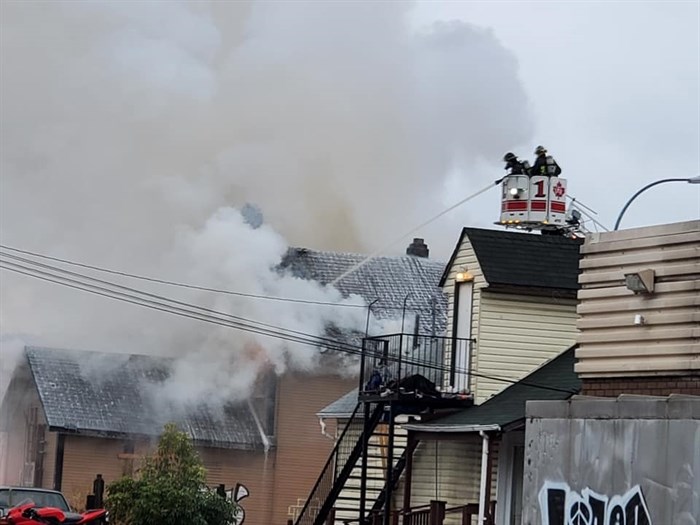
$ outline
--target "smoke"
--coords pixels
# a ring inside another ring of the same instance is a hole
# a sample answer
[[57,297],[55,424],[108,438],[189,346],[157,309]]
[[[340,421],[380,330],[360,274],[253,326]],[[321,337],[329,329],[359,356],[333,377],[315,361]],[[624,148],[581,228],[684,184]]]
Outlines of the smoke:
[[[496,177],[466,175],[530,136],[532,121],[513,57],[488,31],[457,21],[414,30],[407,25],[411,4],[394,2],[2,2],[1,30],[0,233],[3,243],[126,271],[245,292],[339,301],[341,296],[314,283],[281,277],[273,270],[288,245],[366,252],[445,206],[446,193],[455,186],[448,176],[457,173],[476,189]],[[182,365],[177,378],[189,378],[187,392],[204,396],[226,385],[225,394],[245,392],[260,366],[314,368],[319,352],[120,304],[2,272],[1,323],[3,333],[30,333],[47,345],[175,356]],[[318,335],[329,319],[343,327],[364,326],[353,309],[312,307],[169,290],[178,299]],[[237,211],[249,201],[262,208],[266,224],[254,230]],[[432,253],[444,253],[454,234],[430,240]],[[138,286],[164,294],[163,288]]]

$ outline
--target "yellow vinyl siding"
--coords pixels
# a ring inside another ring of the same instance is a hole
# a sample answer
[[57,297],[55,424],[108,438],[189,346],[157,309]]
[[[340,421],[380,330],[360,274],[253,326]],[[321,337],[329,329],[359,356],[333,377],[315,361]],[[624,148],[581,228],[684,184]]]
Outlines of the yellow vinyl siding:
[[[473,276],[473,283],[471,331],[472,337],[476,337],[478,325],[478,319],[480,308],[480,298],[482,289],[488,286],[486,282],[469,239],[465,236],[456,257],[451,266],[443,287],[443,291],[448,297],[447,328],[445,336],[451,337],[453,333],[453,323],[455,307],[455,282],[456,274],[460,272],[467,272]],[[478,352],[476,347],[472,344],[470,362],[472,371],[476,370],[478,363]],[[445,366],[450,366],[452,356],[448,353],[445,357]],[[472,378],[471,386],[473,390],[476,384]]]
[[[482,438],[478,433],[456,435],[454,440],[421,441],[414,452],[411,492],[411,507],[426,505],[432,500],[445,501],[447,508],[464,505],[469,503],[478,504],[481,474]],[[491,491],[489,499],[494,500],[496,496],[498,456],[498,442],[493,442],[492,447]],[[456,515],[448,515],[445,521],[445,525],[456,525],[461,523]],[[397,504],[404,491],[404,481],[403,477],[396,493]]]
[[[476,373],[509,380],[517,381],[546,361],[556,356],[574,344],[577,336],[576,321],[576,300],[568,299],[496,293],[483,290],[481,294],[481,307],[478,321],[477,344],[479,358]],[[508,382],[481,377],[477,377],[474,381],[477,386],[475,390],[476,400],[479,404],[509,386]]]
[[[583,377],[590,377],[686,373],[690,370],[700,371],[700,239],[700,220],[680,223],[619,231],[592,235],[582,247],[581,274],[578,281],[581,283],[578,326],[581,332],[578,342],[576,371]],[[625,287],[624,274],[652,268],[656,275],[654,294],[636,294]],[[644,324],[634,324],[635,315],[644,315]]]

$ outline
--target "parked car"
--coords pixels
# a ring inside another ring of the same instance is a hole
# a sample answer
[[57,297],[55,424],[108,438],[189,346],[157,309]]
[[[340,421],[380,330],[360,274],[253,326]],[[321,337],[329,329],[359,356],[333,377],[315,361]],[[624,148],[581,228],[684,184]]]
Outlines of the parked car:
[[6,515],[8,510],[19,503],[30,498],[38,507],[53,507],[70,513],[71,509],[66,499],[61,492],[57,491],[40,488],[22,487],[0,486],[0,517]]

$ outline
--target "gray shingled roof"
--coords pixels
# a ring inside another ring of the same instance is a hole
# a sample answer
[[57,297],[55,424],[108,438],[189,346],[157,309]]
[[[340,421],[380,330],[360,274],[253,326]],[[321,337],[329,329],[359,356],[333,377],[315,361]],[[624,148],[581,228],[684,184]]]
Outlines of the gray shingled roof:
[[248,405],[229,406],[217,414],[204,405],[178,410],[180,417],[163,411],[163,406],[154,403],[147,389],[155,387],[169,375],[170,360],[139,355],[112,354],[48,348],[27,347],[25,351],[29,368],[37,388],[48,424],[51,429],[84,434],[112,437],[131,435],[158,435],[165,423],[173,420],[199,444],[213,447],[254,449],[263,448],[263,440]]
[[573,239],[557,235],[547,235],[472,228],[463,228],[459,241],[440,281],[440,285],[443,285],[465,237],[469,239],[485,278],[490,286],[496,285],[526,287],[538,289],[556,289],[574,292],[579,288],[578,282],[581,239]]
[[357,387],[337,400],[325,407],[317,413],[317,416],[324,418],[349,418],[352,414],[358,402],[358,389]]
[[[397,317],[401,319],[403,302],[407,295],[407,318],[420,313],[421,333],[431,333],[434,313],[436,334],[444,332],[446,323],[447,299],[438,285],[444,268],[444,264],[426,258],[407,256],[375,257],[340,281],[336,286],[344,296],[359,295],[369,303],[378,299],[371,311],[379,318]],[[314,280],[327,285],[349,268],[363,260],[366,256],[357,254],[317,251],[292,247],[284,258],[281,266],[301,278]]]
[[502,428],[517,422],[525,418],[526,402],[534,400],[566,400],[580,391],[581,382],[574,370],[576,345],[554,358],[545,363],[525,377],[482,404],[471,407],[449,415],[419,424],[406,425],[406,429],[427,432],[459,432],[476,431],[480,427],[495,427]]

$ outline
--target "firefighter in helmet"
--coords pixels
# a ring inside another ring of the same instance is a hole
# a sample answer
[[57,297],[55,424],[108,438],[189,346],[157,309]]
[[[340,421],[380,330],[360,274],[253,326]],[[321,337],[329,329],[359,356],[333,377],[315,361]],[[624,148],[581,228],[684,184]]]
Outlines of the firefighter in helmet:
[[540,145],[535,150],[536,159],[530,173],[532,175],[549,176],[547,177],[557,176],[561,173],[561,169],[552,156],[547,155],[547,151],[544,147]]
[[520,161],[514,153],[509,152],[504,155],[503,160],[506,164],[505,169],[510,170],[509,175],[528,175],[530,170],[528,161]]

